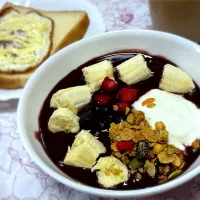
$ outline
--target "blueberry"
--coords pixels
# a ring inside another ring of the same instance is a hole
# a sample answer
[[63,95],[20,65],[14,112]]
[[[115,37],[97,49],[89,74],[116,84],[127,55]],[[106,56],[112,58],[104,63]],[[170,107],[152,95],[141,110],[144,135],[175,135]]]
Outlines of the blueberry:
[[93,129],[93,119],[94,121],[92,109],[87,109],[89,110],[84,111],[82,115],[81,114],[79,122],[81,129],[83,129],[89,130]]
[[125,117],[121,116],[117,116],[115,120],[115,124],[116,122],[117,124],[123,121],[125,121]]
[[100,116],[100,114],[96,116],[96,124],[97,130],[102,130],[109,129],[110,125],[113,121],[113,119],[112,115],[107,113],[105,116],[105,114],[101,114]]
[[102,114],[106,114],[110,112],[110,108],[109,107],[101,106],[96,106],[94,110],[96,113]]
[[103,119],[102,121],[98,120],[97,122],[96,120],[96,129],[99,131],[107,129],[106,123]]

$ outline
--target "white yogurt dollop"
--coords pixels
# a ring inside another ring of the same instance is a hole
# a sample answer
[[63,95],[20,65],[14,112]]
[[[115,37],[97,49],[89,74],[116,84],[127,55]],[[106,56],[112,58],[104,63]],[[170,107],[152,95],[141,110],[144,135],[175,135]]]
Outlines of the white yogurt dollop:
[[[164,123],[169,134],[169,139],[168,144],[172,144],[182,150],[186,149],[184,145],[189,146],[197,139],[200,139],[200,110],[196,106],[196,105],[182,97],[182,96],[170,93],[157,89],[153,89],[139,98],[132,106],[137,110],[143,111],[147,120],[154,130],[155,128],[155,122],[160,121]],[[154,98],[156,106],[152,108],[148,108],[147,106],[142,106],[142,102],[149,98]]]

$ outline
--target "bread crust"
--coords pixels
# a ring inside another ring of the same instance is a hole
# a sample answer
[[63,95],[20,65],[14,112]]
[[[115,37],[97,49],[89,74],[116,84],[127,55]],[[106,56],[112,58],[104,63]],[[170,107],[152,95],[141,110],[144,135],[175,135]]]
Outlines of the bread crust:
[[4,73],[0,73],[0,88],[9,89],[23,88],[30,77],[35,70],[36,69],[32,69],[28,71],[23,73],[16,73],[10,74]]
[[[10,89],[23,88],[30,77],[35,70],[51,55],[55,53],[62,48],[82,38],[86,31],[89,24],[89,19],[87,13],[83,12],[82,10],[83,16],[79,23],[77,23],[75,27],[71,30],[68,33],[59,45],[52,51],[53,35],[54,30],[55,26],[54,27],[54,22],[51,18],[47,17],[41,13],[42,11],[30,8],[28,12],[25,13],[35,12],[43,17],[50,19],[52,22],[52,30],[50,34],[51,46],[49,49],[48,53],[38,65],[31,68],[23,72],[8,72],[10,73],[4,72],[0,72],[0,88]],[[7,3],[0,12],[0,16],[3,16],[13,10],[20,12],[16,9],[15,8],[15,6],[9,3]],[[20,7],[21,6],[16,6],[16,7]]]
[[[69,45],[74,42],[81,39],[84,35],[86,31],[89,24],[89,20],[88,16],[85,12],[81,11],[83,12],[83,17],[79,23],[80,24],[76,24],[75,28],[68,32],[68,33],[62,41],[55,49],[55,50],[51,52],[51,55],[55,53],[66,46]],[[78,32],[79,34],[76,33]]]

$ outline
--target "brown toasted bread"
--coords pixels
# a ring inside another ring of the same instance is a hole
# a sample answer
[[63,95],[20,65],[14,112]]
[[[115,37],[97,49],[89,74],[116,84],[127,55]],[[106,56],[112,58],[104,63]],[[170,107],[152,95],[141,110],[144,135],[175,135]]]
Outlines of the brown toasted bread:
[[[53,22],[53,27],[51,36],[51,40],[52,44],[48,54],[43,58],[42,63],[48,56],[53,54],[62,48],[82,38],[88,27],[89,21],[87,14],[83,11],[62,11],[58,12],[50,11],[43,11],[35,10],[31,8],[26,8],[9,4],[7,3],[3,8],[0,13],[0,17],[8,12],[13,9],[21,13],[35,12],[45,17],[50,18]],[[18,71],[11,71],[6,72],[4,71],[0,71],[0,88],[20,88],[24,86],[31,75],[35,70],[42,62],[32,68],[22,72]]]

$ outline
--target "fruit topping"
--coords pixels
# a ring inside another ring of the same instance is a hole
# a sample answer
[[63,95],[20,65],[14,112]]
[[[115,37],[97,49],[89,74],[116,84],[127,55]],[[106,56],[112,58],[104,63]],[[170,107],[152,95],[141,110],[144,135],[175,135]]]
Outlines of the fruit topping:
[[117,108],[117,111],[124,112],[125,112],[127,107],[129,107],[129,104],[126,102],[117,102],[116,104]]
[[124,88],[122,89],[118,92],[118,96],[121,101],[124,101],[129,102],[137,100],[137,97],[138,91],[135,89]]
[[108,103],[110,99],[111,98],[107,95],[103,94],[97,94],[99,95],[95,95],[95,97],[94,97],[96,101],[102,105],[104,105]]
[[92,123],[96,129],[97,130],[99,131],[104,130],[109,128],[110,124],[113,120],[113,117],[112,112],[115,112],[112,109],[112,107],[108,105],[109,106],[103,105],[104,106],[100,105],[97,105],[97,107],[96,105],[94,109],[93,107],[93,118],[91,122],[89,123]]
[[96,129],[95,128],[94,123],[90,123],[93,122],[94,117],[93,116],[93,111],[91,107],[89,107],[85,109],[84,112],[81,113],[79,122],[80,126],[81,129],[90,130]]
[[164,68],[161,80],[159,86],[159,88],[169,92],[180,93],[187,93],[192,92],[195,87],[195,86],[191,77],[185,72],[181,69],[172,65],[168,64],[167,63],[164,67]]
[[100,154],[102,154],[106,152],[106,149],[103,144],[90,133],[88,131],[84,130],[83,130],[79,132],[74,141],[71,147],[68,147],[68,151],[64,160],[64,163],[67,165],[86,168],[92,168]]
[[109,77],[114,79],[113,72],[113,67],[111,61],[105,60],[103,61],[102,61],[84,68],[82,70],[85,80],[87,84],[91,89],[92,92],[94,92],[100,89],[101,84],[105,77]]
[[116,145],[117,149],[120,151],[127,151],[132,150],[135,144],[135,142],[131,141],[119,141],[121,142],[117,142]]
[[106,77],[103,81],[101,86],[103,90],[107,92],[111,92],[117,89],[118,87],[118,86],[117,82],[112,79],[108,77]]
[[76,113],[72,112],[69,108],[57,108],[59,109],[55,110],[49,120],[48,124],[48,128],[51,132],[55,133],[63,131],[67,133],[75,133],[80,130],[79,121],[79,117],[74,114]]
[[91,97],[92,97],[90,88],[88,86],[84,85],[80,86],[77,86],[71,87],[64,89],[62,89],[53,94],[53,95],[50,102],[50,107],[55,108],[68,108],[74,112],[76,114],[91,101]]
[[124,82],[129,85],[134,84],[147,79],[151,76],[151,71],[148,67],[146,61],[145,63],[144,57],[140,54],[137,55],[127,60],[116,67],[116,69],[119,74],[119,78]]
[[109,156],[105,157],[101,157],[97,162],[95,166],[93,166],[92,171],[98,170],[97,173],[98,182],[102,185],[107,188],[109,188],[124,182],[128,180],[129,176],[129,173],[127,167],[121,161],[116,158],[112,156]]

